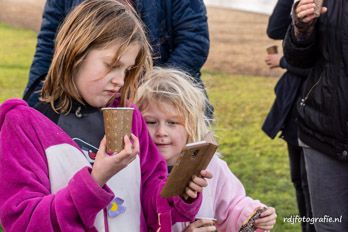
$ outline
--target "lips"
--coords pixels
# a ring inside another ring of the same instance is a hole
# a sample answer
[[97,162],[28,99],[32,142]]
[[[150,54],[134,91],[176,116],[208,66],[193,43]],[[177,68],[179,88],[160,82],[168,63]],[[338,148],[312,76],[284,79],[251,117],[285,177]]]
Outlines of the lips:
[[115,90],[107,90],[105,91],[108,95],[113,96],[116,98],[119,98],[121,95],[122,94]]
[[168,144],[156,143],[156,146],[161,147],[169,146],[172,144]]
[[121,93],[117,92],[114,94],[115,98],[117,98],[121,97]]

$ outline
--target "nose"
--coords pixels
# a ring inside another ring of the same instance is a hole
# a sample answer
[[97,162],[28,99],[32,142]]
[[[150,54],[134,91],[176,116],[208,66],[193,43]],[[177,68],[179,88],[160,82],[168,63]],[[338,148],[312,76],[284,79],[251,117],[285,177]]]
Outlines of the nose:
[[113,71],[109,74],[111,75],[111,83],[119,87],[122,87],[124,85],[125,73],[123,72],[117,71]]
[[165,125],[163,123],[159,123],[156,128],[155,135],[158,137],[164,137],[168,135]]

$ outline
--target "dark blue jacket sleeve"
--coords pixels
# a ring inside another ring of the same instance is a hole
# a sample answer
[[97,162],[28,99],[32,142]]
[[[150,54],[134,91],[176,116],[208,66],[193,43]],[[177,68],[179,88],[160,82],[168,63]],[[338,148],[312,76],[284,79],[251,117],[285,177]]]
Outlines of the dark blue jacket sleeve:
[[[302,66],[297,67],[298,63],[292,58],[297,56],[304,50],[311,54],[313,48],[311,47],[304,49],[300,48],[297,54],[296,44],[292,43],[294,41],[290,38],[292,31],[292,27],[288,27],[292,24],[291,12],[294,0],[278,0],[272,13],[269,19],[267,30],[267,34],[270,38],[274,39],[281,40],[285,39],[284,45],[286,45],[284,49],[285,56],[281,58],[280,63],[280,67],[283,68],[292,73],[301,76],[305,76],[308,74],[310,66],[309,64]],[[289,30],[288,38],[285,38]]]
[[272,13],[270,17],[269,16],[269,20],[267,28],[267,34],[271,39],[282,40],[283,40],[287,31],[288,26],[291,24],[291,17],[290,15],[292,7],[294,0],[278,0]]
[[37,40],[37,44],[35,53],[31,67],[29,77],[29,81],[26,88],[25,92],[27,92],[31,85],[38,79],[43,79],[47,73],[52,59],[54,48],[54,44],[56,32],[58,27],[65,17],[64,6],[65,1],[61,0],[47,0],[44,10],[41,27]]
[[207,58],[209,50],[209,36],[206,9],[202,0],[174,0],[172,3],[172,10],[173,49],[166,64],[176,67],[180,67],[193,75],[199,72]]

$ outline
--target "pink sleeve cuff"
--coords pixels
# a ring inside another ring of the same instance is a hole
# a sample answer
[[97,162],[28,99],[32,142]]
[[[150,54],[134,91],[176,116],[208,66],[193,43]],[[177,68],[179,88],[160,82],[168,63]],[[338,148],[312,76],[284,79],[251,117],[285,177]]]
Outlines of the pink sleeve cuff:
[[[95,181],[90,174],[91,168],[85,167],[75,174],[71,180],[68,185],[69,192],[79,214],[85,225],[93,226],[95,218],[98,212],[105,208],[111,202],[114,197],[114,195],[110,188],[105,185],[102,189]],[[85,206],[88,205],[88,207]]]

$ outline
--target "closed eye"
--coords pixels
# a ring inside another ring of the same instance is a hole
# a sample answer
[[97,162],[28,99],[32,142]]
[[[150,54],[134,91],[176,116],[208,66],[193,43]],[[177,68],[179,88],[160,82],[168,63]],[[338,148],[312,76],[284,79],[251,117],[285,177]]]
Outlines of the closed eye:
[[128,72],[136,68],[136,66],[131,66],[127,68],[126,71]]
[[179,124],[178,122],[174,121],[167,121],[167,124],[173,126]]

